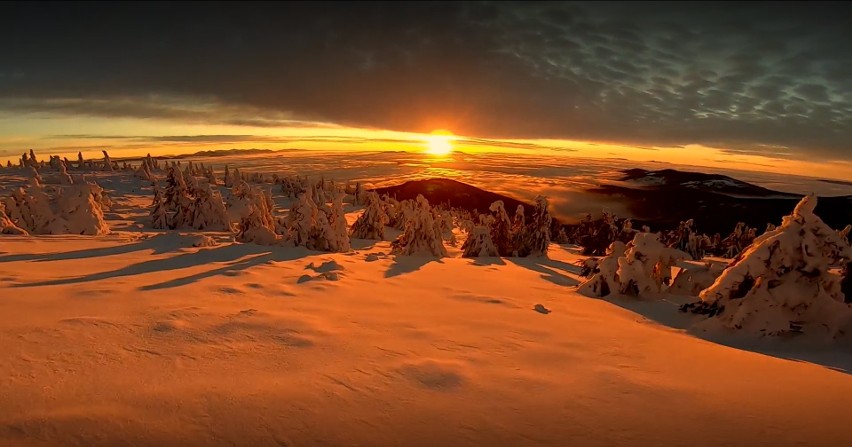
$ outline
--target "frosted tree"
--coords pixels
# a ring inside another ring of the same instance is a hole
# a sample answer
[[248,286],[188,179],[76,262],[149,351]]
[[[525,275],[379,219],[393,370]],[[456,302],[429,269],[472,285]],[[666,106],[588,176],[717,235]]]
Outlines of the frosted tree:
[[594,262],[586,264],[590,278],[578,286],[578,292],[587,296],[600,297],[604,297],[614,293],[620,293],[621,283],[618,275],[619,263],[619,259],[623,257],[627,249],[626,245],[620,241],[613,241],[607,249],[605,257]]
[[537,196],[535,200],[535,204],[528,231],[527,245],[530,251],[530,256],[546,256],[551,237],[550,231],[552,220],[548,210],[548,201],[546,197],[541,196]]
[[64,188],[57,201],[57,207],[61,211],[51,231],[52,234],[69,234],[102,235],[110,233],[109,227],[105,221],[101,205],[97,199],[103,192],[102,188],[95,184],[82,184]]
[[110,157],[106,150],[103,150],[104,160],[104,170],[107,171],[113,171],[113,165]]
[[152,223],[152,227],[155,229],[170,229],[170,220],[161,191],[155,183],[154,190],[154,197],[150,216]]
[[85,162],[83,157],[82,152],[78,152],[78,163],[77,168],[81,170],[84,168]]
[[834,337],[847,327],[852,316],[852,308],[844,302],[844,296],[841,290],[841,277],[829,271],[830,267],[852,261],[852,249],[837,232],[828,227],[814,212],[817,202],[816,196],[803,197],[790,215],[784,217],[781,225],[774,230],[763,234],[734,259],[717,280],[700,294],[701,302],[683,309],[713,315],[709,321],[731,328],[767,335],[776,335],[794,332],[819,332]]
[[498,200],[492,203],[488,209],[492,212],[491,227],[489,233],[494,246],[495,245],[500,256],[512,256],[515,250],[512,232],[512,223],[504,207],[503,202]]
[[29,234],[26,230],[20,227],[7,215],[5,211],[5,207],[4,203],[0,200],[0,234],[6,234],[27,235]]
[[619,241],[612,242],[607,250],[607,255],[594,267],[593,276],[578,288],[582,293],[593,296],[605,296],[611,293],[644,297],[654,297],[659,295],[671,281],[671,269],[678,261],[688,257],[688,254],[676,249],[667,247],[660,242],[657,233],[637,233],[629,244],[625,245]]
[[511,232],[513,241],[512,240],[513,251],[511,256],[518,257],[524,257],[529,255],[529,247],[527,246],[528,236],[528,231],[525,218],[523,205],[519,204],[516,209],[512,224],[512,228]]
[[250,242],[262,245],[274,245],[280,241],[280,237],[276,234],[274,220],[264,192],[259,189],[252,188],[243,180],[233,190],[229,208],[239,217],[239,229],[235,239],[241,242]]
[[38,171],[35,167],[29,166],[29,184],[33,186],[39,186],[44,182]]
[[691,296],[697,296],[703,290],[711,286],[721,274],[724,268],[721,264],[707,262],[704,265],[681,269],[674,278],[671,285],[667,290],[668,293]]
[[310,194],[306,193],[301,193],[293,204],[285,220],[285,225],[287,232],[286,237],[289,242],[296,246],[307,246],[311,244],[311,240],[314,233],[319,211],[312,199]]
[[72,179],[67,170],[67,167],[64,161],[59,161],[58,165],[59,171],[59,183],[63,185],[70,185],[74,183]]
[[224,186],[231,188],[234,186],[234,180],[230,173],[229,166],[225,164],[224,181]]
[[347,252],[351,250],[351,246],[343,203],[344,194],[340,193],[336,193],[332,204],[329,226],[331,231],[328,246],[329,251],[336,252]]
[[211,167],[204,171],[209,184],[212,185],[216,185],[219,183],[218,182],[213,169],[211,165]]
[[151,171],[151,168],[147,160],[143,160],[143,163],[139,167],[139,168],[134,171],[134,177],[142,179],[148,181],[152,181],[154,177]]
[[494,217],[489,215],[485,225],[475,225],[470,232],[462,245],[463,257],[469,257],[473,258],[482,257],[498,257],[500,254],[492,239],[491,230]]
[[685,252],[666,246],[660,242],[658,233],[637,233],[628,247],[625,255],[618,260],[619,267],[618,272],[622,294],[636,296],[653,296],[662,292],[665,286],[671,283],[671,268],[679,261],[690,257]]
[[193,215],[192,227],[199,230],[227,231],[229,232],[233,230],[224,201],[221,195],[218,191],[214,191],[209,183],[204,184],[196,187],[193,192],[195,197],[194,216]]
[[52,198],[42,186],[32,186],[13,191],[12,195],[3,199],[3,205],[8,218],[19,228],[33,234],[78,234],[97,235],[109,233],[109,229],[103,218],[102,208],[96,197],[100,194],[100,187],[92,184],[80,184],[66,187],[55,191]]
[[373,192],[369,192],[366,196],[366,207],[364,211],[353,224],[351,230],[351,237],[359,239],[384,240],[384,232],[388,219],[381,202],[377,193]]
[[169,168],[166,181],[166,186],[163,196],[165,206],[170,218],[168,227],[173,229],[192,225],[194,202],[189,195],[189,191],[182,173],[173,166]]
[[405,255],[426,254],[438,257],[443,257],[447,255],[441,236],[436,230],[430,207],[428,202],[422,195],[418,195],[416,199],[411,217],[407,220],[404,231],[392,244],[392,252],[401,255]]

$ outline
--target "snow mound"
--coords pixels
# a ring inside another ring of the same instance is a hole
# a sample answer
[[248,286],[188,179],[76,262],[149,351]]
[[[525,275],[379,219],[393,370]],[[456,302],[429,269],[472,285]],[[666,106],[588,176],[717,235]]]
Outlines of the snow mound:
[[721,326],[764,335],[780,335],[799,332],[820,333],[833,338],[844,332],[852,318],[852,307],[844,302],[840,276],[828,270],[852,258],[852,249],[840,236],[813,213],[817,200],[814,195],[803,197],[792,214],[784,217],[781,226],[760,236],[735,259],[714,283],[700,294],[701,302],[695,305],[685,306],[684,310],[713,315],[710,319],[701,323],[701,327]]

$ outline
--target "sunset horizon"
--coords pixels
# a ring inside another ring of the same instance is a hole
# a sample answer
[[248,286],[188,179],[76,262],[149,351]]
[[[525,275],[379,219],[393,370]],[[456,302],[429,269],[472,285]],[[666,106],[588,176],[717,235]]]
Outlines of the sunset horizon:
[[852,447],[852,116],[852,2],[303,2],[16,2],[0,3],[0,402],[0,447],[356,447]]

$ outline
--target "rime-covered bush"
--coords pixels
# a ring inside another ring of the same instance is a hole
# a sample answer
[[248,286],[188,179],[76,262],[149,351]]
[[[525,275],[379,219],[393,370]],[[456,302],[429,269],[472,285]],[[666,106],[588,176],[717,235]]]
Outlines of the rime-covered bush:
[[421,195],[417,195],[410,217],[406,220],[404,232],[392,243],[392,253],[400,255],[413,255],[422,254],[443,257],[447,255],[439,230],[435,224],[428,201]]
[[725,327],[766,335],[777,335],[794,332],[811,332],[836,336],[848,325],[852,314],[852,308],[844,302],[844,295],[841,290],[841,276],[829,271],[829,268],[852,260],[852,248],[813,212],[817,202],[816,197],[812,195],[803,198],[795,208],[792,214],[784,217],[779,227],[756,238],[751,245],[735,258],[714,283],[700,294],[701,302],[696,305],[685,306],[684,310],[713,315],[705,324],[720,324]]

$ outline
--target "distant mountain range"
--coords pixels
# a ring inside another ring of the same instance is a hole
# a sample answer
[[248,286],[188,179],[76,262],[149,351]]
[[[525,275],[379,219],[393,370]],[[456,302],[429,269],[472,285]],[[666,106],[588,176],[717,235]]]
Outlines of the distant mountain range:
[[[790,213],[802,196],[775,191],[722,175],[680,171],[671,169],[652,171],[640,169],[627,169],[618,181],[611,184],[602,184],[587,191],[624,203],[637,225],[648,225],[655,230],[673,229],[682,221],[693,218],[700,232],[728,234],[739,221],[763,231],[767,223],[780,224],[781,218]],[[386,194],[399,200],[413,199],[420,193],[432,203],[445,203],[459,208],[486,214],[491,203],[502,199],[507,211],[512,215],[517,205],[524,205],[528,215],[532,204],[453,180],[440,178],[409,181],[399,185],[375,189],[380,195]],[[829,226],[839,229],[852,222],[852,196],[820,197],[815,211]],[[600,210],[590,209],[588,213],[597,214]],[[562,225],[557,220],[554,225]]]

